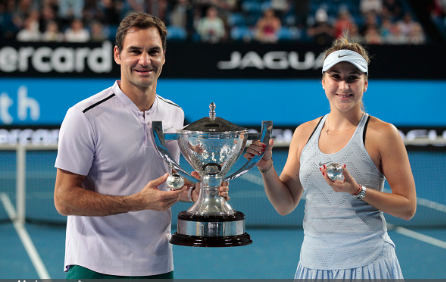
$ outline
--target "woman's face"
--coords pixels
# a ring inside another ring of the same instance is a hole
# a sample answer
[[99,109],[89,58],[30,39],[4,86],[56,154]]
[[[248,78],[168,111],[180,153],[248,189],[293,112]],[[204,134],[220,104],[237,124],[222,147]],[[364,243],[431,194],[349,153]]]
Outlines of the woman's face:
[[336,109],[340,111],[347,111],[356,107],[361,107],[363,94],[367,89],[368,83],[367,76],[352,64],[348,62],[340,62],[331,68],[323,74],[322,85],[330,104],[332,110]]

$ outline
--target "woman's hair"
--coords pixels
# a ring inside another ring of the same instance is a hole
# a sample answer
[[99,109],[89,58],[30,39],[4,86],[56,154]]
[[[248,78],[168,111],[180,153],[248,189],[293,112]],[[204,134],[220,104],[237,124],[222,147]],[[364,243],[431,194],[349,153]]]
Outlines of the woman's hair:
[[166,50],[166,44],[167,30],[165,25],[158,17],[148,14],[140,12],[142,13],[133,13],[123,19],[120,24],[117,30],[116,37],[116,41],[115,45],[117,46],[119,52],[121,52],[123,47],[124,38],[128,31],[130,29],[134,27],[140,29],[146,29],[152,27],[156,27],[158,30],[161,38],[163,50]]
[[336,51],[343,50],[350,50],[355,52],[362,56],[366,61],[368,66],[369,63],[370,65],[370,60],[369,55],[367,51],[363,46],[358,43],[354,42],[349,42],[348,37],[348,32],[346,32],[339,38],[333,41],[333,43],[331,47],[325,51],[324,61],[328,55]]

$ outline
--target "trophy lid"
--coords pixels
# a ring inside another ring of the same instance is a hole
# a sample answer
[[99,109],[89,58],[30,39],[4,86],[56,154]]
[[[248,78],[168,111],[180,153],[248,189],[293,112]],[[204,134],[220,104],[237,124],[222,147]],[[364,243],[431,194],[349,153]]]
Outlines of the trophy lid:
[[212,102],[209,107],[210,108],[209,117],[205,117],[198,120],[190,124],[183,128],[184,131],[191,131],[212,132],[231,132],[244,131],[248,129],[234,124],[222,118],[215,116],[215,111],[216,105]]

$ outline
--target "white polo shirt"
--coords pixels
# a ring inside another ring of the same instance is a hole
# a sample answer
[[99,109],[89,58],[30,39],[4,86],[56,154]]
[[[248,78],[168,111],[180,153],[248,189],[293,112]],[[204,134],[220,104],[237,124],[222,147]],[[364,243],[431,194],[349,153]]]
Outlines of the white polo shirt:
[[[130,195],[139,192],[148,182],[161,176],[170,170],[156,151],[151,130],[153,121],[163,121],[163,128],[171,132],[183,127],[184,115],[183,111],[178,105],[157,95],[153,106],[143,114],[136,106],[120,89],[117,81],[113,86],[95,95],[80,102],[68,110],[60,130],[59,147],[55,167],[81,175],[87,175],[82,185],[86,189],[109,195]],[[123,276],[145,276],[166,273],[173,270],[172,246],[168,242],[171,236],[171,210],[162,212],[149,210],[100,217],[78,216],[68,216],[66,239],[65,271],[69,265],[79,265],[100,273]],[[179,162],[180,151],[175,141],[166,144],[172,156]],[[168,190],[165,184],[160,186],[160,190]]]

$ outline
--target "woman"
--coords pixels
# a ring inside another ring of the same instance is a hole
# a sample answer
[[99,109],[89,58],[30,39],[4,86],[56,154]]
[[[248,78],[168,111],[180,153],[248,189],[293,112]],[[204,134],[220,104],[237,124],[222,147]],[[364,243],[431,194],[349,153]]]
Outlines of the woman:
[[[406,150],[398,131],[394,126],[364,112],[362,102],[362,97],[368,86],[368,54],[362,46],[356,43],[350,43],[345,36],[334,42],[331,48],[326,51],[323,68],[322,85],[330,105],[330,112],[324,116],[300,125],[295,131],[290,146],[288,159],[279,178],[273,166],[272,154],[273,140],[268,146],[255,140],[244,156],[249,159],[265,150],[265,154],[257,165],[262,175],[267,196],[279,214],[286,215],[295,209],[305,189],[306,196],[305,215],[303,225],[305,234],[295,279],[399,279],[403,278],[392,240],[388,236],[383,212],[407,220],[414,216],[416,209],[416,198],[415,185]],[[331,180],[327,175],[327,166],[331,163],[339,163],[343,165],[344,180]],[[382,193],[385,179],[391,187],[392,193]]]
[[280,18],[276,17],[273,9],[265,9],[263,17],[259,18],[256,24],[256,38],[259,42],[266,43],[274,43],[278,41],[278,33],[281,28],[281,23]]

